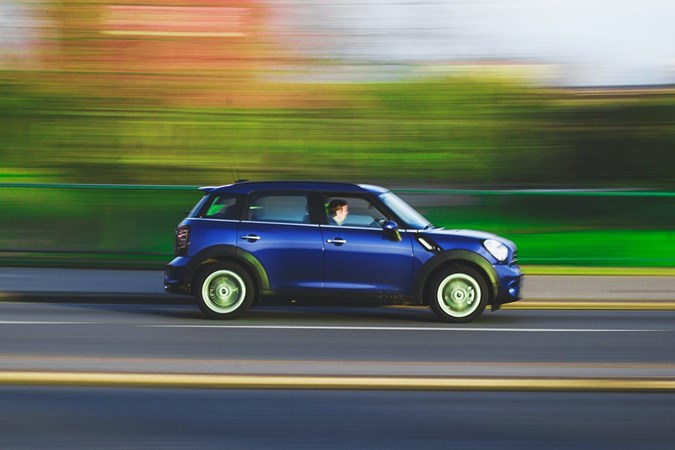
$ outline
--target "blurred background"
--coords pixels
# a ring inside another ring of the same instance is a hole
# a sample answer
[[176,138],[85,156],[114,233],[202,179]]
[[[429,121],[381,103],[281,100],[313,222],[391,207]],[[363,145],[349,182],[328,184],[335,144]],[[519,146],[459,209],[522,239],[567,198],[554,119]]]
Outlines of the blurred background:
[[200,196],[195,186],[232,183],[235,179],[324,179],[385,185],[394,189],[436,224],[451,228],[477,228],[502,234],[519,244],[522,264],[549,265],[674,267],[675,263],[675,32],[670,22],[675,15],[675,5],[664,1],[494,0],[212,0],[206,1],[2,0],[0,10],[0,264],[66,265],[161,268],[171,257],[174,227]]

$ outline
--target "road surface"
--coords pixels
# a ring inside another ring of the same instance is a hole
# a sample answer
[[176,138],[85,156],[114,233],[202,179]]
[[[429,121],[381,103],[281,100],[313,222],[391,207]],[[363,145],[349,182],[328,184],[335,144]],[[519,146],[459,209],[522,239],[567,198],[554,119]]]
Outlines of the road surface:
[[[672,448],[675,444],[675,430],[671,425],[675,404],[675,317],[672,278],[531,277],[526,284],[526,307],[487,312],[475,323],[459,325],[438,323],[429,309],[409,307],[369,307],[280,304],[255,308],[236,321],[207,321],[188,298],[166,296],[157,285],[159,272],[63,271],[56,269],[1,269],[0,278],[0,388],[0,448],[186,448],[510,448]],[[638,305],[636,310],[583,307],[542,309],[549,304],[608,304]],[[659,310],[641,306],[659,304]]]

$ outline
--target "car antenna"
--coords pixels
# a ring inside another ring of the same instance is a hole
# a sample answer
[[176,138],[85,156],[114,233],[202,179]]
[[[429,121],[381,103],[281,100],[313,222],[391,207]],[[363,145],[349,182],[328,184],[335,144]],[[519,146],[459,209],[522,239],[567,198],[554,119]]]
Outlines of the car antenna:
[[232,177],[235,183],[241,182],[242,180],[238,171],[235,164],[234,160],[230,154],[231,167]]

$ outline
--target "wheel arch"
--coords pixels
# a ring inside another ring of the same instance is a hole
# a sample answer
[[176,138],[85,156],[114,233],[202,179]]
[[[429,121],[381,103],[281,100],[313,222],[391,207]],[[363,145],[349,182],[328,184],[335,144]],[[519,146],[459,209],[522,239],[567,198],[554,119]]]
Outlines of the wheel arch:
[[269,280],[266,271],[260,262],[251,254],[234,246],[226,245],[217,245],[202,250],[193,256],[189,265],[186,278],[190,280],[188,292],[193,294],[193,287],[205,268],[210,264],[222,262],[230,262],[238,265],[244,269],[252,279],[257,291],[253,301],[254,306],[259,302],[261,292],[269,289]]
[[444,252],[435,256],[425,263],[419,271],[415,281],[415,293],[421,304],[428,304],[426,292],[430,281],[443,269],[454,266],[465,266],[471,268],[476,271],[484,277],[489,291],[489,299],[488,304],[492,304],[493,300],[499,295],[499,282],[497,273],[491,264],[483,257],[475,253],[464,250],[451,250],[453,251]]

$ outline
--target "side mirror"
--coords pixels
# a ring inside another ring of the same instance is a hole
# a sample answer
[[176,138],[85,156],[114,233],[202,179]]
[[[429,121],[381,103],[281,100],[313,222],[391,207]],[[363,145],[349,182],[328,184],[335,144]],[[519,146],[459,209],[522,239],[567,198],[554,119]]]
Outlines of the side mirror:
[[398,227],[397,223],[390,220],[386,220],[382,226],[384,231],[388,238],[393,241],[398,242],[402,240]]

